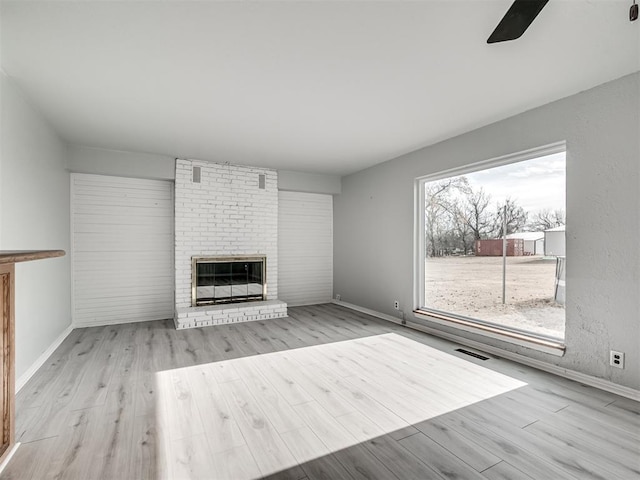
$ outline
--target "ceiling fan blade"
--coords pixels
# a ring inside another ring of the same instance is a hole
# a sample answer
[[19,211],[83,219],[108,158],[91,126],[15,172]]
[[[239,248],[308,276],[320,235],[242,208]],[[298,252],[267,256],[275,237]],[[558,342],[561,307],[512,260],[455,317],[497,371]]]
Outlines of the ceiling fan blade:
[[487,43],[494,43],[512,40],[519,38],[527,29],[543,8],[548,2],[548,0],[515,0],[496,28],[487,40]]

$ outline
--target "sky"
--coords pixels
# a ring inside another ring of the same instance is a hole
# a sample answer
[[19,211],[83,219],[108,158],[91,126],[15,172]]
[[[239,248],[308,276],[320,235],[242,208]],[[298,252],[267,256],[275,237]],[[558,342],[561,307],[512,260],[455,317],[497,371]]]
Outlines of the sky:
[[506,197],[510,197],[531,214],[543,209],[556,210],[560,209],[565,210],[566,184],[566,154],[563,152],[534,159],[471,173],[464,175],[475,190],[482,186],[486,192],[491,195],[491,205],[504,202]]

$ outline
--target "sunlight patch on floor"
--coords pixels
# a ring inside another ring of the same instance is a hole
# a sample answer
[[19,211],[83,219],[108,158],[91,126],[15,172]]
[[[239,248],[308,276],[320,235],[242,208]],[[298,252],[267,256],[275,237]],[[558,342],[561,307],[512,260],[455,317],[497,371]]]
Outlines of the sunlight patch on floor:
[[164,478],[179,479],[254,479],[296,466],[328,454],[524,386],[523,382],[393,333],[159,372],[156,375],[158,406],[159,466]]

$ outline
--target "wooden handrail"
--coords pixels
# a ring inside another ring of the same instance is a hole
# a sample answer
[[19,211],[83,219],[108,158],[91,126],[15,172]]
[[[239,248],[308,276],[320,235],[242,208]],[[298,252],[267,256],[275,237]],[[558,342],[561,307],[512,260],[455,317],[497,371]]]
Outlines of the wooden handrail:
[[12,251],[8,251],[0,250],[0,264],[15,263],[50,258],[65,256],[65,250],[34,250]]

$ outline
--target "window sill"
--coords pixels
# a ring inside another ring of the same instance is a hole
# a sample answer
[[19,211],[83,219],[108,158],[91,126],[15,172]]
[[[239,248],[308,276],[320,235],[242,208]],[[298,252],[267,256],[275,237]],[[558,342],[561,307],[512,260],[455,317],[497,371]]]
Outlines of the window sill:
[[560,340],[535,336],[500,328],[499,326],[487,325],[458,318],[451,317],[433,312],[421,310],[414,310],[414,315],[416,319],[425,320],[432,323],[450,327],[467,332],[528,348],[557,356],[563,356],[565,352],[565,344]]

